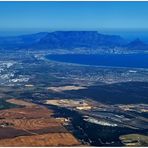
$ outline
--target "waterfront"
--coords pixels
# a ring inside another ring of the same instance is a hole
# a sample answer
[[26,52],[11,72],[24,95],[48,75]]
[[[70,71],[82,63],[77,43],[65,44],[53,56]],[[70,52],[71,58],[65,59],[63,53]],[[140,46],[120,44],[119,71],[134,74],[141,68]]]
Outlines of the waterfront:
[[101,66],[118,67],[124,67],[141,68],[148,68],[148,54],[106,54],[102,55],[97,54],[93,55],[79,54],[53,54],[46,56],[49,60],[52,60],[62,62],[71,63],[87,65]]

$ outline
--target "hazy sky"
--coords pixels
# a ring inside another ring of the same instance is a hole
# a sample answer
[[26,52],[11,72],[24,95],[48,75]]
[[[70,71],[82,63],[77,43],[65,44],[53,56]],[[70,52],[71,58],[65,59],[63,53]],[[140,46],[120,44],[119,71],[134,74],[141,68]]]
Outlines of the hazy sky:
[[148,2],[0,2],[0,31],[16,30],[31,29],[42,31],[51,30],[96,30],[109,28],[114,29],[118,29],[122,28],[129,29],[127,28],[138,29],[148,29]]

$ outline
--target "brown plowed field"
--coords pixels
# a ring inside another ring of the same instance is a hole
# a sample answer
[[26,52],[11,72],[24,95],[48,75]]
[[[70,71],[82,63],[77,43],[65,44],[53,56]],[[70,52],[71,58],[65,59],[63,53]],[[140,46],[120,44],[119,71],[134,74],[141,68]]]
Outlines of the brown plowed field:
[[16,146],[14,147],[28,146],[26,147],[31,146],[78,146],[81,144],[69,133],[51,133],[47,134],[37,135],[27,136],[23,136],[10,139],[8,139],[0,140],[0,146],[5,146],[9,147]]
[[0,119],[6,118],[11,119],[12,119],[21,118],[19,119],[25,118],[29,119],[29,118],[33,119],[31,118],[49,118],[53,113],[52,111],[47,109],[48,108],[44,108],[40,106],[35,105],[37,106],[27,107],[21,108],[17,108],[5,110],[1,110],[0,113]]
[[30,135],[32,134],[29,134],[29,133],[25,131],[20,129],[21,130],[9,127],[6,128],[0,128],[0,140],[3,139],[8,138],[12,138],[20,136],[22,136],[27,135],[25,136]]
[[80,142],[70,133],[63,127],[59,121],[52,117],[50,116],[54,114],[54,112],[42,106],[27,102],[20,100],[14,99],[8,100],[9,103],[13,103],[19,105],[23,106],[22,107],[5,110],[1,110],[0,113],[0,146],[73,146],[80,145]]
[[0,125],[2,123],[10,123],[12,127],[17,129],[32,130],[36,130],[49,127],[61,126],[60,123],[59,123],[54,119],[1,119],[0,121]]

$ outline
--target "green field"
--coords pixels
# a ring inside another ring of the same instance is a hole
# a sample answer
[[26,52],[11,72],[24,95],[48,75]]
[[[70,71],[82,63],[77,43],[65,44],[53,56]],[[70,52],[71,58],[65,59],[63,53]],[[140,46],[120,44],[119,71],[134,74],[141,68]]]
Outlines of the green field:
[[148,146],[148,136],[143,135],[139,134],[130,134],[126,135],[120,136],[120,139],[125,146]]
[[14,107],[19,107],[17,105],[6,102],[6,100],[2,99],[0,99],[0,110],[5,109],[13,108]]

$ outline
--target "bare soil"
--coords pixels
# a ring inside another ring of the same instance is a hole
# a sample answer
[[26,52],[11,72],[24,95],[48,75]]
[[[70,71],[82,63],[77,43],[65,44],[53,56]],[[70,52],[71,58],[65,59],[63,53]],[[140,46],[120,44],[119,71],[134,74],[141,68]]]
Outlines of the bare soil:
[[21,105],[23,107],[9,109],[1,110],[0,115],[0,147],[5,146],[14,146],[18,147],[23,146],[80,146],[81,144],[71,133],[67,131],[67,130],[60,122],[60,121],[52,117],[51,115],[55,114],[54,113],[53,111],[48,109],[43,106],[38,105],[31,103],[23,101],[23,100],[12,99],[7,101],[10,103],[17,104],[17,105]]

